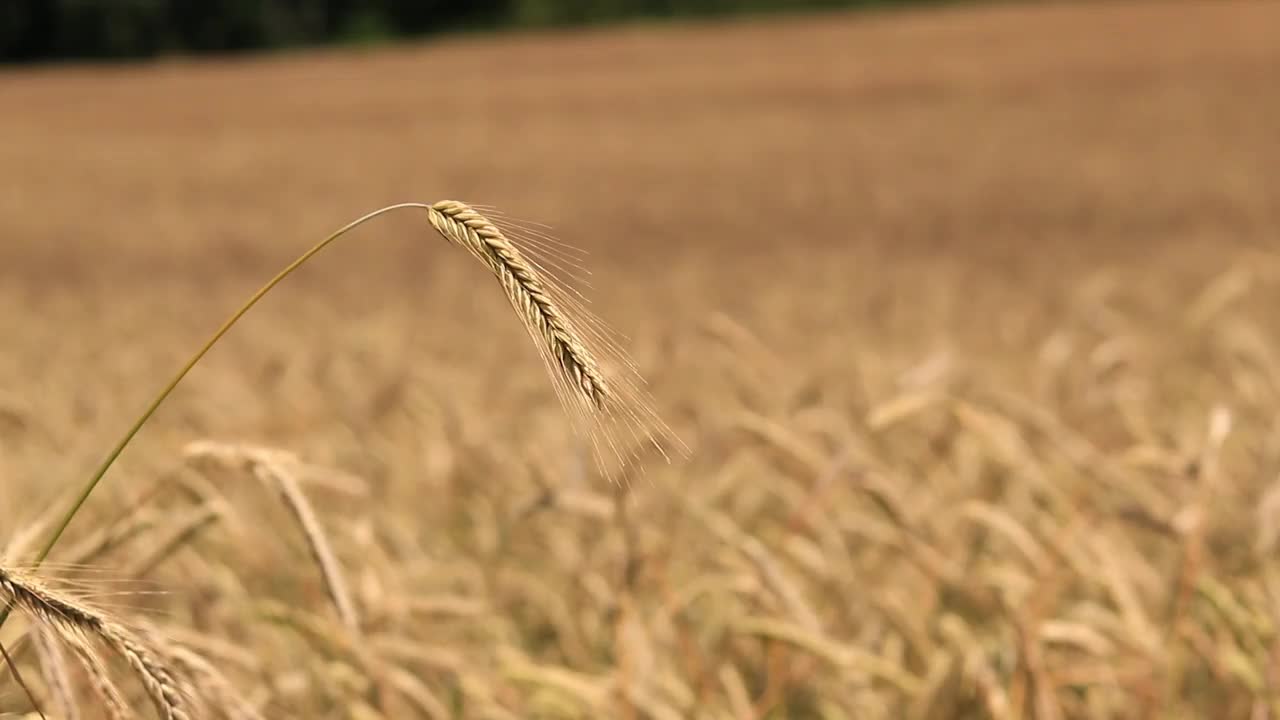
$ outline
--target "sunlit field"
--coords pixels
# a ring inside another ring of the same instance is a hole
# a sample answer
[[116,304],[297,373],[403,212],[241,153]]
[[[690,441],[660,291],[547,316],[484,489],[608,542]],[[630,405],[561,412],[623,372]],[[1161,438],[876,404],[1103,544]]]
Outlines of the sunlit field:
[[[1280,3],[1227,1],[1003,5],[465,37],[390,49],[0,70],[0,599],[19,605],[1,631],[0,716],[74,718],[163,717],[165,696],[109,637],[30,610],[14,583],[77,602],[140,641],[187,718],[587,718],[596,719],[1276,718],[1280,698]],[[688,452],[642,452],[643,470],[604,475],[558,400],[537,349],[487,269],[439,237],[422,213],[388,214],[354,230],[282,283],[213,349],[128,447],[40,569],[32,561],[87,477],[175,371],[249,294],[327,233],[380,205],[447,199],[489,206],[582,250],[592,311],[606,319],[648,383],[654,407]]]

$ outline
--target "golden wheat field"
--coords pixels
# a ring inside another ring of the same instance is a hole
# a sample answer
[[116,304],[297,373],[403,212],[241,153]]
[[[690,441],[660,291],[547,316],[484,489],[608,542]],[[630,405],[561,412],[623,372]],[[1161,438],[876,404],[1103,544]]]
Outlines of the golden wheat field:
[[[0,70],[0,597],[15,609],[1,631],[0,714],[29,718],[618,718],[622,719],[1277,718],[1280,693],[1280,3],[1223,1],[1008,5],[468,37],[373,51],[316,51],[244,59]],[[402,211],[360,226],[283,282],[208,354],[126,449],[41,567],[37,552],[104,455],[191,353],[262,282],[337,227],[382,205],[451,199],[500,208],[535,242],[552,233],[585,255],[539,240],[551,259],[589,267],[591,308],[619,332],[657,411],[688,451],[641,452],[644,472],[602,473],[520,322],[543,306],[511,307],[489,270],[444,240],[439,211]]]

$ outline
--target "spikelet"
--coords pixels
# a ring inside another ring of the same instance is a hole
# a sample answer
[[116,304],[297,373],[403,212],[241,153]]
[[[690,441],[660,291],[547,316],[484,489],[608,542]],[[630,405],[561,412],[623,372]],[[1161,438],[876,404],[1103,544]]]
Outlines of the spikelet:
[[673,451],[684,455],[686,449],[654,409],[638,370],[608,326],[586,307],[586,298],[562,277],[583,273],[577,251],[535,228],[508,221],[495,222],[475,208],[459,201],[440,201],[428,207],[429,222],[443,237],[466,250],[492,271],[537,347],[553,382],[558,397],[578,433],[590,441],[595,462],[603,473],[614,479],[633,470],[641,455],[654,449],[665,458]]
[[109,708],[113,713],[121,708],[120,696],[107,677],[102,663],[93,651],[91,641],[99,640],[119,655],[135,673],[162,718],[166,720],[189,720],[186,698],[189,693],[160,659],[160,655],[136,634],[101,611],[51,588],[35,577],[20,571],[0,566],[0,600],[26,614],[34,621],[53,631],[77,651],[100,695],[109,699]]

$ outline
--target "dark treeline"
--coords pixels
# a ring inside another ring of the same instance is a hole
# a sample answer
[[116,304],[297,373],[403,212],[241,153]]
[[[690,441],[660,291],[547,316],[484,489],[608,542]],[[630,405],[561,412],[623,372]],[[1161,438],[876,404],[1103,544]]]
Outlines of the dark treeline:
[[139,58],[168,53],[212,53],[331,43],[364,43],[457,30],[572,25],[641,17],[709,16],[743,12],[910,4],[928,0],[0,0],[0,61],[34,61],[67,58]]

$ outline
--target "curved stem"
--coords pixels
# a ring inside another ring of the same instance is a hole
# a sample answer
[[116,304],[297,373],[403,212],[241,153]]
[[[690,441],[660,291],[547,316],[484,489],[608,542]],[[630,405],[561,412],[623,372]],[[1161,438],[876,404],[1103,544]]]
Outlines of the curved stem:
[[[233,325],[278,284],[330,244],[354,228],[381,215],[395,210],[407,208],[430,209],[429,205],[421,203],[400,203],[375,210],[349,223],[322,240],[283,269],[258,290],[217,329],[213,334],[189,359],[161,390],[110,451],[86,483],[33,562],[32,570],[44,562],[74,518],[110,468],[141,429],[192,369],[230,329]],[[0,628],[11,611],[7,606],[0,614]]]

